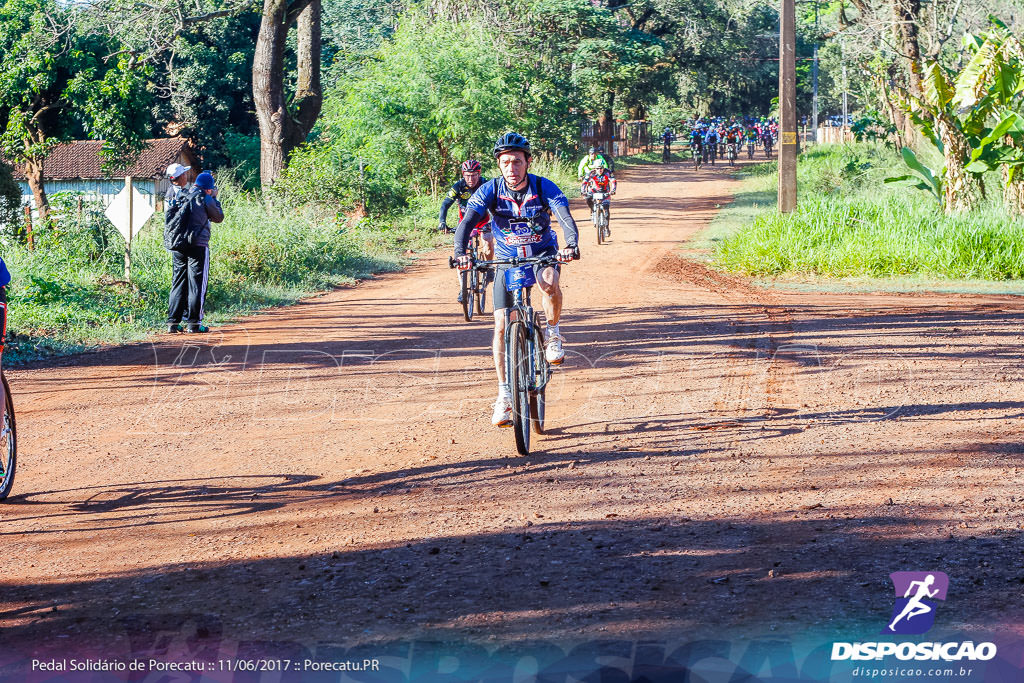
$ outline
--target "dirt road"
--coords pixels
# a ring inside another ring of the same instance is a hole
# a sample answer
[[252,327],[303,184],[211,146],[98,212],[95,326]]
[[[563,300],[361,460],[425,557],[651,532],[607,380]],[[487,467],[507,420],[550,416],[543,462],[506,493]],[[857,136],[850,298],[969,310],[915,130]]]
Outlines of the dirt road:
[[22,442],[15,496],[1,507],[0,634],[8,654],[90,648],[108,653],[179,647],[209,655],[226,642],[260,641],[370,643],[420,637],[506,642],[539,637],[572,641],[607,637],[688,639],[710,634],[878,633],[891,614],[893,570],[940,570],[952,581],[940,619],[943,628],[980,627],[1022,635],[1024,305],[1017,297],[810,294],[762,290],[680,258],[676,247],[704,227],[736,182],[721,171],[646,166],[625,173],[613,205],[611,243],[598,247],[581,211],[583,259],[564,269],[566,361],[548,388],[550,434],[536,439],[534,457],[516,458],[511,433],[489,426],[494,385],[487,321],[464,323],[454,302],[455,280],[442,252],[419,259],[410,269],[245,320],[201,339],[164,336],[154,343],[76,357],[53,367],[11,371]]

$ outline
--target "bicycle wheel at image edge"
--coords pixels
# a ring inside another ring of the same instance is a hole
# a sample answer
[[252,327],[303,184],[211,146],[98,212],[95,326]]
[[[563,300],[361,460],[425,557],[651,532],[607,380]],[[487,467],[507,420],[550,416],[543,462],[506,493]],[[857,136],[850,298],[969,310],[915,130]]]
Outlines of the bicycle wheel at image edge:
[[540,324],[535,323],[534,328],[535,337],[534,352],[534,386],[540,388],[529,392],[530,399],[529,403],[532,429],[537,434],[544,434],[545,400],[545,387],[549,370],[546,360]]
[[460,271],[460,277],[462,296],[462,306],[465,320],[468,322],[472,320],[474,311],[474,298],[475,292],[473,271]]
[[15,416],[10,388],[6,376],[0,376],[5,393],[5,400],[2,417],[0,421],[0,500],[6,499],[12,489],[15,473],[17,448]]
[[512,374],[509,378],[512,394],[513,428],[517,452],[524,456],[529,455],[530,427],[529,369],[530,365],[526,328],[525,322],[515,321],[510,324],[507,336],[506,353],[508,354],[507,365]]

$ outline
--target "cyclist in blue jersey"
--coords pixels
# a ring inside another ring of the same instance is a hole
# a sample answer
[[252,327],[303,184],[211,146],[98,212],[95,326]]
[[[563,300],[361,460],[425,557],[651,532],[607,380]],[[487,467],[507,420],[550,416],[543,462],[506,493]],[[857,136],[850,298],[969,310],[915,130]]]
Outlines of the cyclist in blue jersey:
[[[471,261],[466,252],[470,230],[490,211],[496,259],[555,255],[563,263],[578,257],[578,230],[569,210],[568,198],[552,181],[528,173],[531,159],[530,142],[520,134],[509,132],[500,137],[493,148],[501,176],[481,186],[471,197],[455,235],[454,250],[460,269],[468,269]],[[504,370],[504,309],[512,304],[512,296],[505,286],[504,270],[499,270],[495,278],[493,301],[495,323],[492,348],[499,386],[492,422],[496,427],[512,426],[512,395]],[[535,279],[542,293],[542,304],[547,322],[545,355],[548,362],[557,365],[564,360],[563,340],[559,329],[562,301],[558,266],[535,267]],[[560,249],[557,237],[551,226],[551,214],[556,215],[567,245]]]

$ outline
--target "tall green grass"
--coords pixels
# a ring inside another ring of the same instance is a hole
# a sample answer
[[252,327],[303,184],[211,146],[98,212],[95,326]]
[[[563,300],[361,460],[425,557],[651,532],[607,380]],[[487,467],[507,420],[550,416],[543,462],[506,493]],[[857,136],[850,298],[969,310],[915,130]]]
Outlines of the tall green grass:
[[[1024,278],[1024,223],[1008,215],[997,198],[990,199],[977,212],[946,217],[929,196],[907,186],[884,183],[884,178],[905,173],[898,155],[884,147],[864,144],[847,146],[831,145],[817,146],[801,156],[798,171],[800,199],[796,211],[784,216],[769,208],[755,217],[750,227],[722,240],[715,249],[715,260],[722,268],[754,275],[776,275],[786,273],[818,274],[837,277],[921,275],[955,279],[1003,280]],[[990,194],[999,195],[995,177],[989,182]],[[773,165],[765,164],[755,172],[774,173]]]

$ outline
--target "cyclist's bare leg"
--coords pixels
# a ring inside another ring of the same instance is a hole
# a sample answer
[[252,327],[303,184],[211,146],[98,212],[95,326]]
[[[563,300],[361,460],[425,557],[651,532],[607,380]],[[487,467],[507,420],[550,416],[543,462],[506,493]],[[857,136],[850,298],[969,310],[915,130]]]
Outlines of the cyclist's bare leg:
[[492,343],[492,353],[499,384],[500,386],[504,386],[506,382],[504,362],[504,343],[505,321],[505,308],[494,310],[494,318],[495,322]]
[[542,269],[538,274],[537,283],[542,293],[542,306],[544,310],[548,326],[555,326],[559,322],[562,305],[562,294],[559,284],[559,271],[553,267],[549,266]]

